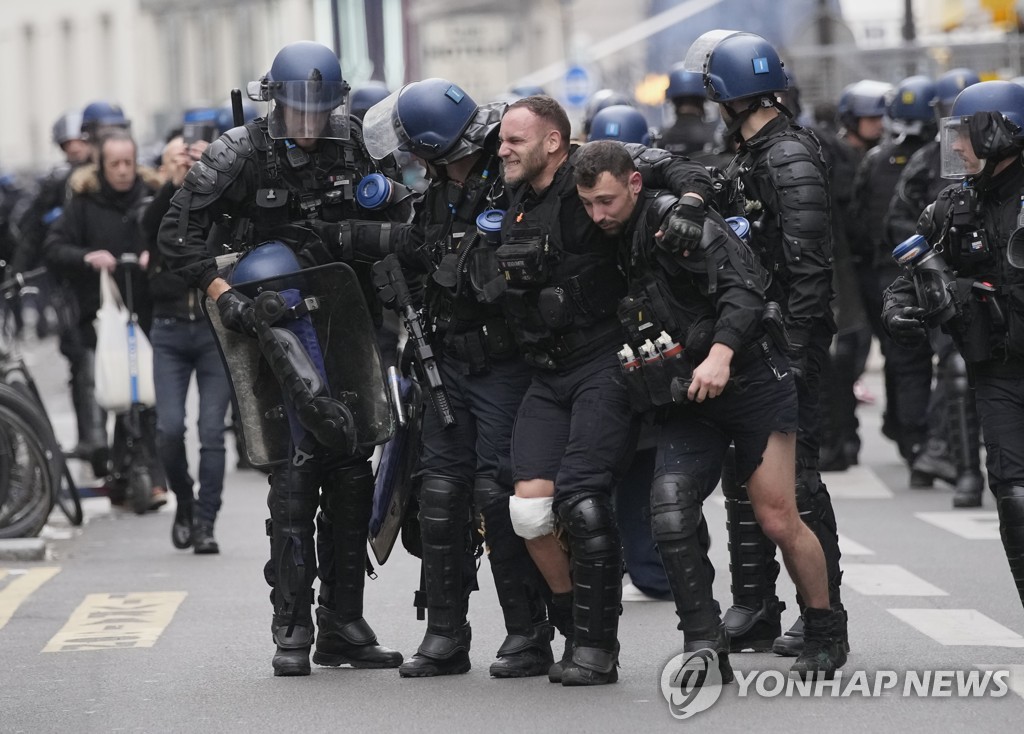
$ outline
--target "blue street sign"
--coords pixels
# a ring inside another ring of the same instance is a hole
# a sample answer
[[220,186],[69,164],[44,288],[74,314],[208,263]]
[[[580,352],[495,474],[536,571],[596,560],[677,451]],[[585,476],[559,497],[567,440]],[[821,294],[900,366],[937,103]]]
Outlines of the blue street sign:
[[567,69],[564,82],[565,88],[565,97],[568,104],[575,106],[579,106],[585,103],[590,93],[590,78],[586,69],[580,66],[572,66]]

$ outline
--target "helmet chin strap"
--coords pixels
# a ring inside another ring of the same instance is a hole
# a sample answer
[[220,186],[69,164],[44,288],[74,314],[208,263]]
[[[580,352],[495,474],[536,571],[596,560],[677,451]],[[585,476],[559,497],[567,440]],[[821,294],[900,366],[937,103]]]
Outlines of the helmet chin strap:
[[725,136],[734,138],[738,143],[745,142],[740,132],[742,126],[757,109],[774,107],[791,120],[793,116],[788,108],[774,97],[766,95],[752,99],[744,109],[737,112],[729,103],[722,105],[727,109],[732,120],[726,125]]

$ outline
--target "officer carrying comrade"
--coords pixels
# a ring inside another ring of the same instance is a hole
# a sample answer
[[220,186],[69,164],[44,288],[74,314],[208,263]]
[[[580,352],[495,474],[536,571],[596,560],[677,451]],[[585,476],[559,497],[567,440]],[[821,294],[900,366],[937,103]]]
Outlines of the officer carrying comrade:
[[[170,267],[208,296],[208,311],[228,370],[243,423],[247,452],[254,465],[271,469],[268,532],[272,552],[264,574],[272,589],[273,671],[278,676],[310,675],[310,651],[319,665],[365,668],[398,667],[403,656],[382,646],[363,616],[363,593],[367,566],[366,543],[375,485],[369,461],[374,446],[389,440],[395,427],[368,302],[375,304],[369,269],[325,262],[319,233],[351,217],[406,221],[409,208],[398,206],[373,211],[360,208],[354,193],[361,179],[375,172],[398,176],[388,160],[376,165],[363,149],[359,121],[347,112],[349,88],[333,50],[304,40],[282,47],[265,77],[249,85],[250,98],[268,103],[268,115],[227,131],[208,147],[172,200],[160,229],[159,247]],[[218,270],[217,254],[242,253],[232,269]],[[315,631],[311,610],[318,560],[320,581]],[[320,533],[314,531],[318,507],[321,512]]]

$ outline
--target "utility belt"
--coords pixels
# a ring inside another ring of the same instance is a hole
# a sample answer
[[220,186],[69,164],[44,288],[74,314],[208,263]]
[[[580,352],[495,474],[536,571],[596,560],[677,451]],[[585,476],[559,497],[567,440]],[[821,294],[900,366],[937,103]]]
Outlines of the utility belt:
[[511,331],[504,319],[496,317],[473,329],[447,332],[442,339],[442,350],[445,355],[458,360],[464,365],[464,374],[479,375],[489,372],[493,361],[505,361],[517,356],[518,351]]
[[521,345],[525,361],[536,368],[547,370],[563,370],[576,366],[575,362],[582,356],[591,354],[603,344],[613,344],[621,331],[618,323],[612,320],[603,322],[590,327],[576,330],[563,334],[554,335],[549,333],[532,341],[527,341]]

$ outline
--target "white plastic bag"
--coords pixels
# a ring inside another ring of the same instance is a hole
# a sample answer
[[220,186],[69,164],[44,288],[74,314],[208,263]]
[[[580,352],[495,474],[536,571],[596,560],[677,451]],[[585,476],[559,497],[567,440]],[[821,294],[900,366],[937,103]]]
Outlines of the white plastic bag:
[[121,295],[113,278],[107,271],[100,271],[100,305],[94,323],[97,339],[95,355],[95,397],[98,404],[106,410],[119,413],[128,411],[134,401],[150,407],[155,406],[155,388],[153,376],[153,354],[151,345],[139,325],[133,322],[130,314],[124,305]]

